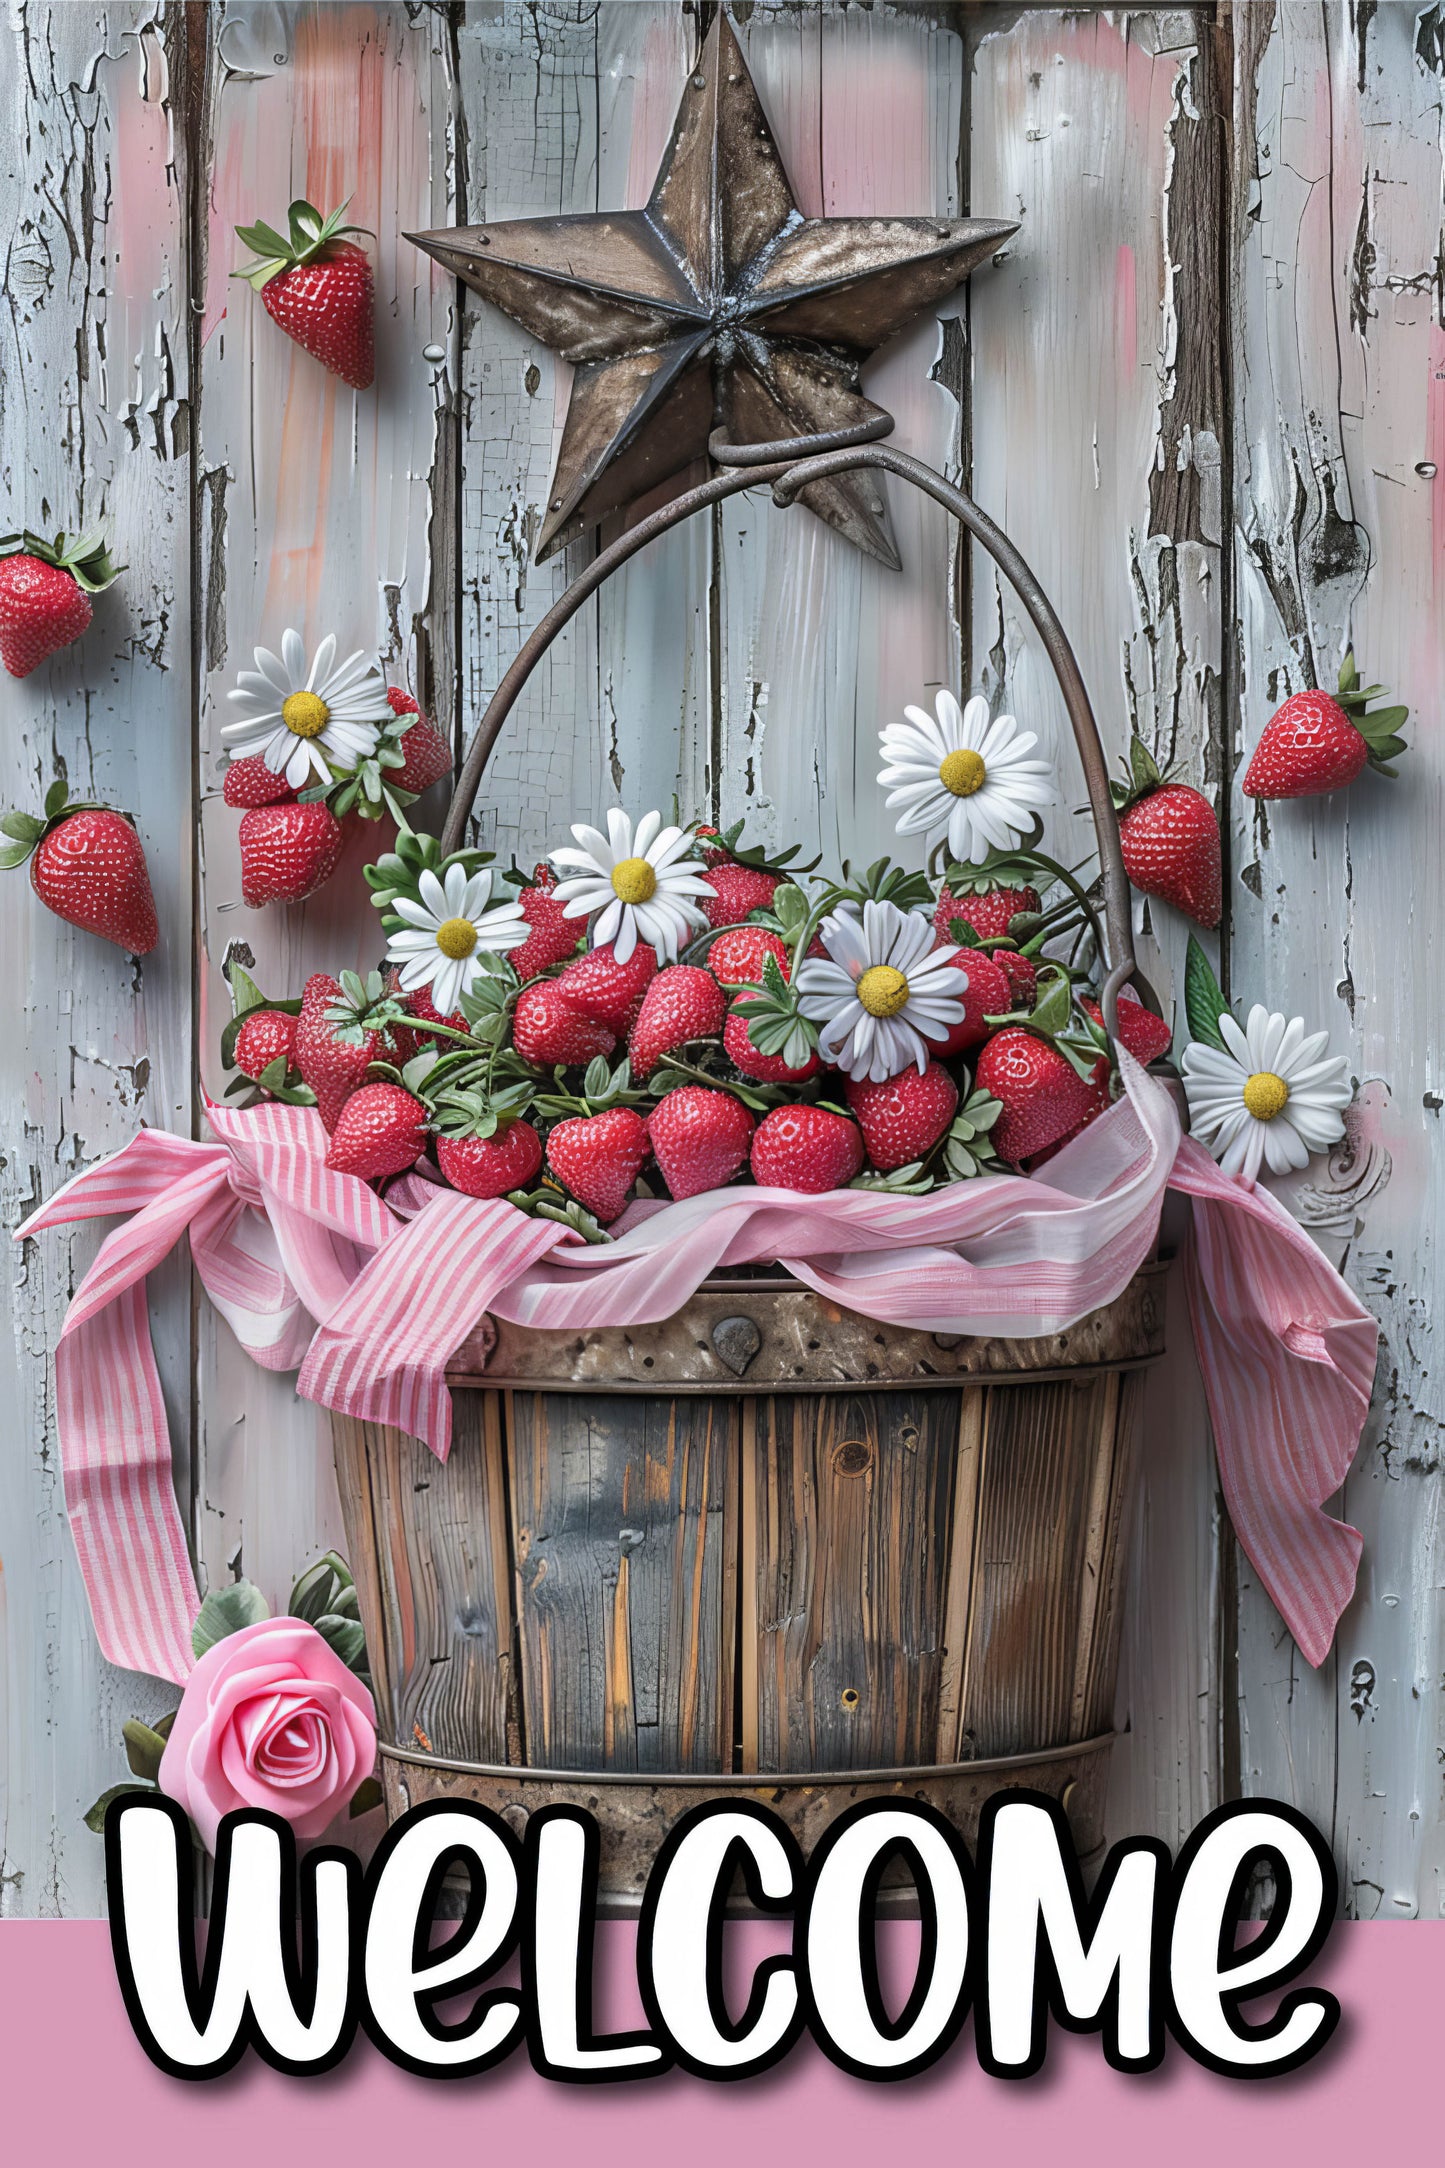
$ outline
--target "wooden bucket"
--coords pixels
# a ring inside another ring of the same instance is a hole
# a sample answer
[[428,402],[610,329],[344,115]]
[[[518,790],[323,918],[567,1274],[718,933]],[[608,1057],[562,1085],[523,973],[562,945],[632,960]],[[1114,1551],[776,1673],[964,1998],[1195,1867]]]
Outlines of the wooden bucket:
[[837,1811],[865,1796],[907,1796],[933,1802],[971,1839],[983,1799],[1011,1783],[1059,1796],[1083,1853],[1101,1844],[1142,1369],[1162,1352],[1162,1266],[1151,1266],[1113,1303],[1050,1339],[1002,1341],[900,1331],[843,1311],[789,1279],[710,1281],[667,1324],[562,1335],[485,1322],[455,1360],[456,1439],[447,1464],[397,1431],[335,1417],[336,1462],[377,1694],[388,1814],[448,1795],[485,1803],[520,1831],[530,1810],[558,1799],[586,1807],[601,1823],[603,1888],[612,1904],[634,1903],[667,1828],[698,1799],[736,1791],[769,1804],[809,1848]]
[[[601,1823],[603,1889],[617,1905],[634,1903],[667,1828],[699,1799],[731,1792],[767,1803],[807,1846],[852,1801],[881,1795],[929,1800],[971,1838],[988,1794],[1021,1783],[1060,1798],[1084,1853],[1101,1844],[1141,1369],[1162,1352],[1161,1267],[1149,1267],[1115,1301],[1053,1337],[1008,1341],[904,1331],[840,1310],[784,1275],[710,1280],[665,1324],[590,1332],[529,1332],[488,1320],[455,1358],[455,1442],[446,1466],[399,1432],[335,1419],[336,1464],[378,1701],[388,1814],[447,1795],[486,1803],[519,1830],[531,1810],[557,1800],[581,1805]],[[710,442],[722,472],[640,520],[598,555],[548,611],[503,677],[465,754],[441,842],[458,849],[488,754],[517,695],[557,634],[609,574],[670,526],[746,488],[770,484],[779,503],[843,470],[883,468],[933,496],[989,553],[1018,592],[1052,663],[1072,725],[1096,824],[1109,944],[1101,1008],[1112,1029],[1118,991],[1130,978],[1152,1004],[1134,963],[1127,877],[1098,733],[1076,660],[1048,599],[1008,538],[955,484],[876,438],[885,415],[849,432],[748,449]]]

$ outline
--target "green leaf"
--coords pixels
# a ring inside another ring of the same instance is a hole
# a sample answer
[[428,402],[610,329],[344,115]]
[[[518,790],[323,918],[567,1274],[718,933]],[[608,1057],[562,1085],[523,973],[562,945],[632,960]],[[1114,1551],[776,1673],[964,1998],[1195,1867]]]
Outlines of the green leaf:
[[13,842],[0,846],[0,870],[12,868],[24,863],[31,856],[32,844]]
[[68,785],[64,777],[58,777],[50,786],[45,795],[44,810],[47,819],[51,819],[58,815],[67,802],[68,794]]
[[45,822],[29,813],[11,810],[0,817],[0,832],[17,840],[33,845],[44,834]]
[[192,1644],[195,1655],[200,1658],[219,1641],[270,1616],[269,1608],[260,1590],[248,1580],[242,1579],[230,1585],[209,1591],[204,1599],[192,1631]]
[[121,1728],[129,1768],[136,1777],[152,1782],[157,1779],[166,1744],[165,1736],[139,1720],[130,1719]]
[[1191,1039],[1220,1051],[1227,1051],[1218,1020],[1229,1008],[1205,952],[1195,936],[1191,933],[1188,943],[1185,970],[1185,1008]]
[[364,1672],[368,1668],[364,1632],[358,1621],[333,1613],[326,1613],[314,1621],[315,1629],[344,1664],[355,1672]]
[[264,997],[259,987],[241,965],[233,960],[229,967],[228,976],[234,1013],[239,1015],[253,1008],[264,1006]]
[[803,923],[808,915],[808,901],[802,890],[795,883],[786,883],[775,891],[772,900],[772,912],[785,934],[790,933]]
[[383,1805],[384,1799],[380,1784],[375,1777],[366,1777],[354,1794],[349,1805],[349,1818],[354,1819]]
[[167,1712],[158,1718],[153,1728],[157,1736],[164,1740],[168,1740],[175,1722],[179,1710],[173,1710]]
[[1044,986],[1044,972],[1039,974],[1040,991],[1030,1019],[1034,1028],[1043,1035],[1053,1037],[1067,1029],[1072,1012],[1072,987],[1067,973],[1060,970],[1050,975],[1048,985]]
[[330,1550],[298,1577],[292,1589],[288,1604],[288,1614],[313,1625],[333,1607],[338,1587],[351,1587],[351,1576],[344,1562],[336,1552]]
[[153,1795],[158,1788],[153,1784],[141,1782],[122,1782],[111,1787],[100,1795],[83,1817],[85,1825],[93,1833],[103,1836],[106,1813],[112,1802],[123,1797],[142,1794]]

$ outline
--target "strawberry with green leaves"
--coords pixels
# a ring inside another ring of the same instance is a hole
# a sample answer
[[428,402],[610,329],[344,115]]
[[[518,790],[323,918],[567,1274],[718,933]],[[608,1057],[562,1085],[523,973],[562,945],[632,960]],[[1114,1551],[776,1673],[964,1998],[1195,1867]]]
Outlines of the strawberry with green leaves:
[[364,980],[354,972],[343,972],[339,979],[316,973],[305,984],[295,1038],[295,1062],[305,1083],[313,1093],[327,1131],[334,1132],[348,1099],[365,1084],[372,1062],[384,1062],[399,1068],[407,1053],[398,1026],[403,1032],[408,1018],[399,1000],[386,987],[380,973],[374,971]]
[[1095,1100],[1090,1081],[1083,1078],[1054,1043],[1022,1027],[1008,1027],[995,1034],[980,1051],[975,1068],[975,1081],[1002,1108],[990,1138],[998,1156],[1016,1165],[1039,1154],[1081,1126],[1093,1111]]
[[43,817],[13,811],[0,818],[0,832],[9,839],[0,849],[0,869],[30,861],[32,887],[42,903],[58,917],[135,955],[148,954],[159,942],[159,929],[144,849],[131,821],[119,812],[89,801],[69,802],[67,783],[62,778],[52,784],[45,798]]
[[393,715],[400,722],[400,730],[390,734],[404,756],[402,767],[389,771],[386,780],[389,790],[406,793],[406,800],[418,796],[453,772],[451,749],[438,726],[423,714],[415,697],[400,687],[387,688],[386,698]]
[[79,639],[92,621],[91,596],[107,589],[124,568],[113,565],[101,532],[72,539],[61,532],[50,542],[29,531],[0,537],[0,660],[11,677],[25,677],[49,656]]
[[310,203],[299,199],[290,205],[286,236],[263,222],[236,229],[240,239],[255,252],[256,260],[231,275],[245,279],[259,293],[268,314],[299,346],[356,389],[368,389],[374,378],[374,283],[371,265],[364,251],[347,237],[367,230],[343,223],[346,204],[324,218]]
[[1119,826],[1124,863],[1130,882],[1141,893],[1168,903],[1204,927],[1216,927],[1222,914],[1222,867],[1219,823],[1211,804],[1200,792],[1165,775],[1146,746],[1137,737],[1131,740],[1128,781],[1111,785]]
[[1268,722],[1248,766],[1241,787],[1244,794],[1269,801],[1326,793],[1350,785],[1367,765],[1391,779],[1399,772],[1390,763],[1408,748],[1398,733],[1409,713],[1403,704],[1370,710],[1368,703],[1385,689],[1377,685],[1361,687],[1352,649],[1346,654],[1335,694],[1306,689],[1289,697]]
[[648,1139],[659,1169],[675,1201],[726,1186],[747,1160],[754,1130],[753,1116],[732,1092],[686,1084],[666,1093],[647,1119]]

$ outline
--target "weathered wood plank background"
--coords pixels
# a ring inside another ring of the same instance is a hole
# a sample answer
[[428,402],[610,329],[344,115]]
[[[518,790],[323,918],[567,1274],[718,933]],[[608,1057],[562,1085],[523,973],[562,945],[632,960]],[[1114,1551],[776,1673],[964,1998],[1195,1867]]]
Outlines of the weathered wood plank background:
[[[1220,802],[1228,843],[1221,967],[1233,991],[1327,1023],[1359,1080],[1348,1143],[1295,1186],[1294,1205],[1383,1320],[1377,1405],[1343,1505],[1367,1536],[1360,1593],[1321,1672],[1304,1667],[1221,1521],[1202,1405],[1176,1304],[1171,1361],[1152,1380],[1111,1823],[1176,1840],[1214,1800],[1240,1789],[1292,1798],[1333,1834],[1351,1912],[1395,1918],[1442,1911],[1445,1682],[1438,1375],[1431,1343],[1442,1213],[1440,1003],[1432,940],[1444,772],[1436,725],[1445,631],[1445,328],[1440,271],[1445,10],[1338,0],[1112,9],[753,3],[738,27],[804,210],[1014,215],[1023,230],[972,291],[882,354],[868,378],[907,447],[965,477],[1037,566],[1078,646],[1113,751],[1133,724]],[[217,724],[234,672],[287,624],[374,646],[460,734],[572,568],[529,561],[566,392],[566,371],[401,242],[404,227],[642,202],[710,8],[646,0],[440,5],[10,4],[5,15],[0,210],[8,306],[0,315],[0,525],[111,519],[129,569],[83,643],[2,695],[5,800],[34,805],[53,771],[136,812],[156,879],[164,941],[139,968],[41,913],[21,876],[0,893],[0,935],[24,1029],[3,1035],[0,1179],[7,1225],[146,1122],[192,1131],[214,1072],[227,944],[245,941],[269,991],[372,946],[353,883],[288,914],[240,907],[234,817],[220,805]],[[554,837],[560,810],[670,794],[839,854],[884,833],[872,776],[877,722],[940,681],[976,684],[1037,724],[1062,759],[1062,806],[1083,798],[1046,668],[1011,596],[959,553],[939,513],[895,492],[904,573],[884,575],[805,518],[748,499],[657,544],[578,617],[532,685],[493,763],[485,840],[530,861]],[[62,1512],[48,1358],[94,1233],[14,1250],[11,1334],[0,1359],[0,1689],[5,1731],[0,1911],[84,1915],[103,1908],[100,1851],[80,1812],[119,1771],[118,1724],[162,1694],[95,1655]],[[274,1595],[340,1524],[328,1440],[312,1409],[241,1358],[175,1264],[152,1288],[180,1484],[205,1576],[248,1572]],[[300,357],[229,277],[238,222],[306,193],[377,229],[378,385],[355,396]],[[1415,711],[1408,781],[1253,815],[1232,782],[1278,697],[1335,669],[1347,640]],[[1148,965],[1166,996],[1176,982],[1185,928],[1162,910],[1141,918]]]

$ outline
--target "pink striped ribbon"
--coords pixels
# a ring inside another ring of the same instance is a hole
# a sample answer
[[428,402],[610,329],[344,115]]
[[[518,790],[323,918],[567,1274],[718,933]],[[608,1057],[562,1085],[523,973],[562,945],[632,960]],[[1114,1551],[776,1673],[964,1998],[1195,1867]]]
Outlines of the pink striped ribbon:
[[882,1322],[932,1331],[1024,1336],[1056,1333],[1117,1296],[1154,1250],[1164,1190],[1171,1185],[1194,1199],[1187,1286],[1225,1496],[1239,1539],[1310,1663],[1322,1661],[1353,1587],[1362,1539],[1321,1510],[1346,1477],[1368,1408],[1378,1339],[1373,1318],[1269,1193],[1224,1174],[1180,1129],[1170,1094],[1123,1055],[1126,1097],[1037,1175],[984,1178],[915,1198],[852,1190],[811,1197],[765,1188],[728,1188],[674,1204],[634,1204],[606,1246],[587,1246],[561,1226],[409,1178],[381,1201],[364,1182],[325,1170],[325,1136],[313,1111],[268,1104],[244,1111],[209,1105],[212,1146],[152,1131],[63,1187],[19,1233],[94,1217],[131,1215],[105,1239],[69,1310],[56,1352],[58,1429],[67,1506],[101,1648],[113,1662],[179,1680],[191,1669],[189,1631],[198,1601],[172,1482],[166,1425],[145,1307],[144,1279],[186,1231],[201,1282],[248,1352],[268,1369],[300,1368],[298,1391],[330,1409],[405,1429],[445,1458],[452,1434],[446,1363],[486,1311],[536,1329],[583,1329],[666,1319],[714,1268],[777,1260],[817,1291]]

